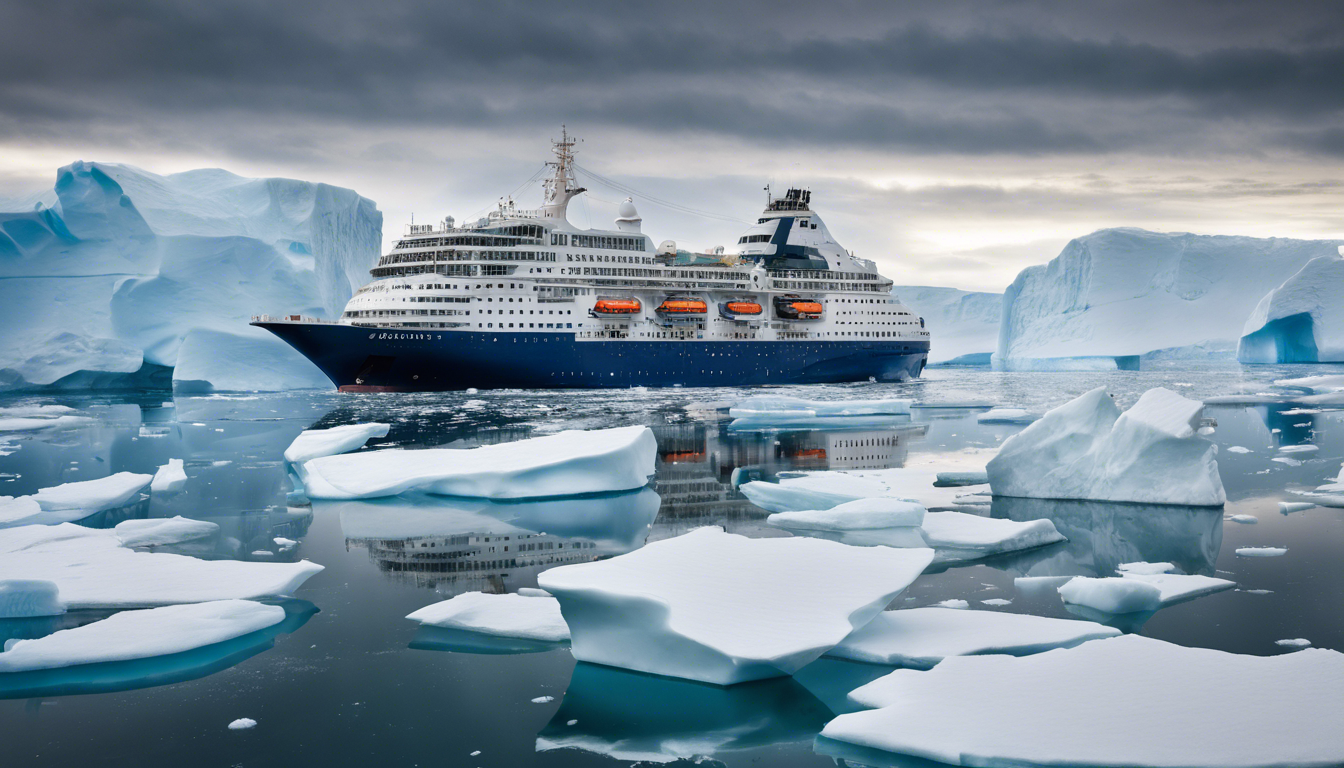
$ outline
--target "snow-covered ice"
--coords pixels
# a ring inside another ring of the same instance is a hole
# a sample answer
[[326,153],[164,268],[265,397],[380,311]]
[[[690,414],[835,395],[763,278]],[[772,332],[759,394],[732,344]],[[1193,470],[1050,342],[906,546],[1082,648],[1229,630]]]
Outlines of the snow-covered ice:
[[152,493],[159,494],[176,493],[185,488],[188,479],[185,473],[183,459],[169,459],[168,463],[158,468],[153,477],[150,487]]
[[405,617],[425,625],[469,630],[486,634],[552,642],[564,642],[569,640],[570,632],[562,616],[558,601],[553,597],[531,597],[514,594],[489,594],[478,592],[468,592],[417,610]]
[[987,495],[977,500],[972,497],[989,488],[973,486],[961,487],[936,484],[938,475],[949,470],[942,463],[926,466],[912,466],[875,470],[802,472],[779,478],[778,482],[753,481],[742,484],[739,489],[755,505],[771,512],[779,512],[826,509],[860,499],[884,497],[918,502],[927,509],[955,509],[978,503],[988,505],[990,501]]
[[554,701],[554,697],[549,695],[532,698],[530,701],[535,704],[549,703]]
[[987,424],[1016,424],[1029,423],[1036,418],[1026,410],[1019,408],[997,407],[976,416],[977,422]]
[[241,718],[231,721],[227,726],[229,730],[244,730],[253,728],[257,725],[257,721],[250,718]]
[[932,562],[932,550],[855,547],[807,537],[752,539],[705,527],[611,559],[559,567],[541,573],[537,583],[557,598],[572,635],[572,651],[577,660],[724,685],[793,673],[821,655],[874,617]]
[[207,561],[181,555],[135,551],[122,545],[113,530],[95,530],[67,523],[50,526],[27,526],[0,530],[0,579],[38,579],[56,582],[61,597],[71,609],[87,608],[152,606],[231,599],[249,599],[290,594],[323,567],[307,561],[292,563],[255,563],[226,560]]
[[1303,511],[1317,507],[1316,503],[1298,502],[1279,502],[1278,506],[1281,514],[1288,514]]
[[1240,362],[1264,364],[1344,362],[1344,255],[1337,253],[1323,255],[1309,261],[1298,271],[1264,296],[1249,315],[1241,332],[1237,357]]
[[174,605],[143,610],[122,611],[102,620],[35,639],[9,641],[0,657],[0,673],[47,669],[86,664],[148,658],[182,652],[228,640],[278,624],[285,619],[285,610],[281,607],[244,600],[222,600],[182,605]]
[[1019,433],[1008,438],[986,468],[994,495],[1056,499],[1084,499],[1203,506],[1222,506],[1226,499],[1216,460],[1217,446],[1195,433],[1202,415],[1202,403],[1187,399],[1165,388],[1149,389],[1131,408],[1122,413],[1104,388],[1097,388],[1051,411]]
[[1177,569],[1173,563],[1167,562],[1160,562],[1156,563],[1146,562],[1130,562],[1121,564],[1117,567],[1117,571],[1123,574],[1148,575],[1154,575],[1168,573]]
[[39,490],[33,497],[44,511],[76,510],[91,514],[98,511],[125,505],[137,496],[153,479],[152,475],[127,472],[120,472],[94,480],[73,482]]
[[1244,454],[1248,454],[1254,452],[1250,449],[1246,448],[1242,446],[1231,446],[1227,448],[1228,452],[1233,453]]
[[960,487],[989,484],[987,472],[983,470],[951,471],[937,472],[934,487]]
[[963,599],[952,598],[938,602],[934,607],[945,609],[962,610],[969,609],[969,602]]
[[1306,648],[1312,645],[1310,640],[1303,638],[1293,638],[1289,639],[1284,639],[1276,640],[1275,644],[1280,646],[1292,648]]
[[326,429],[311,429],[303,431],[284,452],[285,460],[291,463],[298,464],[320,457],[341,454],[360,448],[371,438],[387,436],[391,425],[380,423],[343,425]]
[[141,547],[169,545],[213,536],[220,530],[219,525],[213,522],[196,520],[177,516],[170,518],[131,519],[117,524],[114,529],[114,534],[124,547]]
[[1162,594],[1160,588],[1137,579],[1106,577],[1100,578],[1076,577],[1059,587],[1059,594],[1065,603],[1077,605],[1107,614],[1123,614],[1158,610],[1162,605]]
[[1247,514],[1237,514],[1229,517],[1228,520],[1241,524],[1258,524],[1259,521],[1257,517]]
[[1244,547],[1235,549],[1235,554],[1242,557],[1275,557],[1284,555],[1288,552],[1287,548],[1273,547]]
[[9,496],[0,496],[0,527],[43,523],[44,512],[36,500],[30,496],[13,497]]
[[800,530],[830,530],[834,531],[876,529],[919,526],[925,518],[926,510],[919,503],[890,498],[878,497],[849,502],[824,510],[809,510],[775,513],[766,518],[769,524],[782,528]]
[[952,511],[926,513],[920,531],[929,545],[935,548],[974,553],[981,556],[989,556],[1032,548],[1064,540],[1064,536],[1058,532],[1052,521],[1045,519],[1021,522],[987,517]]
[[1278,447],[1278,451],[1282,453],[1305,453],[1319,451],[1319,446],[1310,444],[1302,444],[1300,445],[1287,445]]
[[1199,575],[1193,575],[1170,573],[1142,573],[1131,571],[1124,571],[1120,579],[1138,581],[1155,587],[1159,590],[1160,606],[1164,607],[1235,587],[1235,582],[1224,579]]
[[910,414],[912,401],[908,399],[868,400],[810,400],[778,395],[757,395],[742,400],[730,407],[729,412],[733,427],[768,427],[805,424],[830,419],[861,417],[886,417]]
[[1331,374],[1327,375],[1317,375],[1297,378],[1279,379],[1274,381],[1275,386],[1290,389],[1305,391],[1314,394],[1329,394],[1344,391],[1344,374]]
[[380,450],[321,457],[297,465],[307,496],[316,499],[354,499],[390,496],[415,489],[437,494],[503,499],[569,495],[635,489],[645,485],[654,472],[657,447],[653,432],[643,425],[586,431],[572,430],[535,438],[468,449]]
[[1344,744],[1337,725],[1344,720],[1344,654],[1319,649],[1262,657],[1180,646],[1132,634],[1023,657],[997,655],[950,657],[929,671],[899,670],[854,691],[851,698],[878,709],[841,715],[822,730],[824,739],[955,765],[973,766],[1039,765],[1252,768],[1275,766],[1326,766],[1344,762]]
[[57,585],[52,581],[27,579],[0,580],[0,619],[57,615],[65,613],[67,605],[61,600]]
[[1093,622],[1050,618],[996,611],[951,610],[935,607],[885,611],[870,622],[856,630],[841,643],[827,652],[827,656],[869,663],[928,669],[950,656],[997,653],[1017,656],[1038,653],[1055,648],[1070,647],[1086,641],[1119,635],[1119,630]]

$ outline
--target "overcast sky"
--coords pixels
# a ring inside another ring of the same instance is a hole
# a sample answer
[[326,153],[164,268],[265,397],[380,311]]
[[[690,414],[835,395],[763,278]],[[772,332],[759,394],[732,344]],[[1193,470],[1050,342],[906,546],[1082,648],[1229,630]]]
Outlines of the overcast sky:
[[[764,184],[809,186],[815,206],[842,244],[875,261],[899,284],[949,285],[974,290],[1001,290],[1023,266],[1048,261],[1071,238],[1111,225],[1216,234],[1344,239],[1344,6],[1329,2],[743,2],[510,2],[233,0],[206,2],[7,0],[0,4],[0,198],[51,187],[58,167],[78,159],[130,163],[160,173],[219,166],[247,176],[287,176],[351,187],[380,204],[390,238],[408,221],[479,215],[535,174],[562,123],[582,139],[579,164],[646,194],[636,198],[648,234],[698,247],[733,242],[743,224],[674,212],[655,203],[662,199],[747,222],[760,213]],[[574,224],[608,227],[623,193],[592,184],[589,199],[570,205]],[[540,200],[536,186],[518,193],[526,205]]]

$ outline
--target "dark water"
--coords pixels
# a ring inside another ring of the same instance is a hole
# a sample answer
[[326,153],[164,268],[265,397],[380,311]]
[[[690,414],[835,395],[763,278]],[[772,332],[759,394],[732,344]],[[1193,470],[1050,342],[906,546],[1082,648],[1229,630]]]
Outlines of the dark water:
[[[731,389],[370,396],[315,393],[168,400],[164,395],[6,397],[0,407],[38,402],[71,405],[93,419],[78,430],[8,436],[10,455],[0,456],[0,494],[13,495],[119,471],[152,472],[171,457],[186,459],[188,490],[96,516],[83,524],[104,527],[126,517],[186,515],[219,523],[220,536],[176,549],[197,556],[279,561],[307,559],[326,567],[283,603],[289,618],[275,629],[220,646],[149,662],[0,684],[0,765],[255,766],[334,765],[554,766],[711,759],[728,765],[819,766],[835,762],[814,752],[813,737],[845,704],[845,693],[890,669],[823,659],[793,677],[725,689],[575,664],[566,649],[420,629],[404,615],[465,590],[514,591],[554,564],[613,555],[711,523],[749,536],[783,536],[733,485],[791,470],[881,468],[925,461],[933,454],[988,451],[1021,426],[976,424],[974,409],[918,408],[912,418],[854,425],[842,430],[738,432],[721,422],[718,407],[745,394]],[[1344,579],[1344,510],[1323,507],[1283,516],[1276,507],[1288,488],[1312,488],[1338,473],[1344,454],[1343,411],[1284,415],[1292,406],[1210,406],[1219,445],[1248,447],[1250,454],[1220,453],[1220,470],[1231,501],[1223,512],[1160,506],[997,500],[989,513],[1013,519],[1051,518],[1070,541],[1005,557],[949,567],[923,575],[895,604],[903,608],[952,599],[1012,599],[1004,610],[1070,617],[1052,591],[1019,591],[1016,576],[1110,575],[1124,561],[1171,561],[1185,571],[1235,579],[1239,588],[1167,608],[1127,629],[1178,643],[1262,655],[1283,652],[1276,639],[1306,637],[1319,647],[1344,648],[1344,614],[1336,608]],[[422,496],[367,502],[309,502],[293,494],[280,453],[304,428],[376,420],[394,424],[383,444],[416,447],[494,443],[562,429],[648,424],[659,438],[659,471],[650,489],[585,499],[503,504]],[[1166,385],[1192,397],[1267,390],[1272,378],[1314,372],[1305,367],[1093,374],[1006,374],[944,370],[912,384],[785,389],[804,396],[911,397],[923,403],[983,402],[1042,410],[1105,383],[1126,406],[1150,386]],[[83,611],[56,618],[0,621],[0,638],[37,636],[104,617],[108,612]],[[1318,444],[1297,467],[1270,461],[1280,444]],[[1250,559],[1232,554],[1240,546],[1287,546],[1284,558]],[[233,733],[225,725],[241,716],[258,720],[257,728]],[[1224,521],[1231,514],[1255,515],[1255,526]],[[275,536],[301,542],[284,552]]]

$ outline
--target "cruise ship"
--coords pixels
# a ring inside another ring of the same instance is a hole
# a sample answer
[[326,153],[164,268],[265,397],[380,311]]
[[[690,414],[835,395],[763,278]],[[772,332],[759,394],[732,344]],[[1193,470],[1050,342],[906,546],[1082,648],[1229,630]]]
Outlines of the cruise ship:
[[777,196],[766,187],[766,208],[735,244],[704,253],[679,249],[674,241],[653,244],[630,197],[620,205],[612,230],[578,229],[567,220],[568,203],[586,190],[575,180],[574,141],[566,132],[555,142],[541,208],[523,211],[507,200],[481,219],[458,226],[450,216],[437,225],[413,225],[371,271],[373,279],[351,298],[337,322],[292,315],[254,317],[252,324],[269,330],[316,364],[344,392],[456,390],[470,388],[582,388],[652,386],[727,386],[906,380],[922,374],[931,341],[923,321],[891,295],[892,282],[878,273],[875,264],[842,249],[813,208],[810,191],[792,188]]

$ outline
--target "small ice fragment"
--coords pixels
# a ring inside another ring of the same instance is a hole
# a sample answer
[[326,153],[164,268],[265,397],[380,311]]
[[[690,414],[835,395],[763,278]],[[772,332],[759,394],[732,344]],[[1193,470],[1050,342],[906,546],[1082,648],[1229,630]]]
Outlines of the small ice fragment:
[[143,547],[175,544],[205,538],[213,535],[219,531],[219,526],[214,522],[193,520],[179,516],[169,518],[131,519],[117,524],[114,529],[115,535],[122,545],[128,547]]
[[1211,426],[1204,426],[1200,427],[1197,433],[1202,436],[1208,436],[1214,434],[1216,430]]
[[468,755],[474,757],[479,755],[482,754],[481,750],[476,750],[472,752]]
[[473,387],[465,389],[465,394],[474,395],[478,394],[478,389]]
[[1244,547],[1235,549],[1235,554],[1242,557],[1273,557],[1285,555],[1288,548],[1270,547]]
[[531,699],[531,703],[537,704],[548,703],[554,701],[554,696],[545,695],[547,696],[542,696]]
[[1301,466],[1302,462],[1298,460],[1286,457],[1274,457],[1270,461],[1284,464],[1290,466]]
[[1242,446],[1236,445],[1227,448],[1227,451],[1231,453],[1244,454],[1248,454],[1253,452],[1252,450]]
[[516,590],[516,594],[526,597],[553,597],[550,593],[543,589],[527,587],[523,587]]
[[969,605],[968,601],[961,599],[947,599],[935,604],[938,607],[952,609],[968,609]]
[[1311,641],[1304,638],[1293,638],[1291,639],[1284,639],[1276,640],[1274,644],[1284,647],[1288,647],[1297,649],[1311,647]]
[[987,473],[983,470],[972,470],[968,471],[952,471],[938,472],[936,476],[935,487],[958,487],[987,484],[988,480]]
[[1285,515],[1314,508],[1317,504],[1301,502],[1279,502],[1279,511]]
[[1319,446],[1312,444],[1305,444],[1301,445],[1293,445],[1281,446],[1277,449],[1282,453],[1301,453],[1314,452],[1319,450]]
[[1252,515],[1246,514],[1237,514],[1229,517],[1228,520],[1241,524],[1258,524],[1258,518]]
[[1153,575],[1166,573],[1175,570],[1176,566],[1172,563],[1168,562],[1153,563],[1145,562],[1134,562],[1120,564],[1117,569],[1120,573],[1125,574]]
[[988,424],[1012,424],[1029,423],[1037,418],[1024,409],[1016,408],[996,407],[977,416],[977,422]]
[[1273,594],[1273,590],[1264,589],[1252,589],[1244,591],[1248,594],[1263,595]]
[[175,401],[164,401],[161,405],[162,408],[175,408]]
[[578,719],[572,719],[567,721],[566,725],[568,726],[572,726],[577,724],[578,723]]
[[271,551],[267,550],[255,550],[251,552],[251,556],[262,557],[273,557],[275,553]]
[[924,521],[926,510],[921,504],[900,499],[879,497],[862,499],[837,505],[828,509],[773,513],[767,519],[768,524],[786,529],[836,531],[881,529],[918,526]]
[[497,636],[521,638],[549,642],[562,642],[570,639],[570,630],[561,614],[559,602],[551,596],[526,596],[519,594],[490,594],[478,592],[466,592],[447,600],[432,604],[410,614],[405,618],[431,626],[468,630]]
[[1137,580],[1124,578],[1101,578],[1075,577],[1058,589],[1059,593],[1064,602],[1111,614],[1122,614],[1158,610],[1161,606],[1161,591],[1157,587]]
[[228,728],[230,730],[243,730],[255,727],[257,723],[254,719],[248,718],[239,718],[229,723]]
[[929,545],[939,549],[968,550],[987,556],[1027,549],[1065,540],[1048,518],[1022,522],[952,511],[926,513],[921,531]]
[[158,468],[151,482],[151,492],[155,494],[163,494],[180,492],[186,486],[188,479],[185,473],[182,459],[169,459],[168,463]]
[[983,604],[991,606],[1000,607],[1010,605],[1012,604],[1012,600],[1001,598],[992,598],[979,601]]

